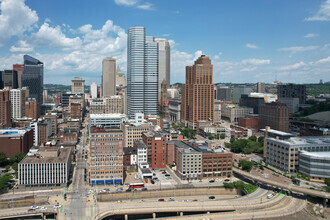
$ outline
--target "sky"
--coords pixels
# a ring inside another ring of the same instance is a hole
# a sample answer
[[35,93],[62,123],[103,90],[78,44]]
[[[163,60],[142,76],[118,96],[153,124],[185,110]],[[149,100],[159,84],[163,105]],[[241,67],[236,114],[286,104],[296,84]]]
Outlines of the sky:
[[0,70],[11,69],[13,63],[23,63],[23,54],[28,54],[44,62],[44,83],[64,84],[69,85],[74,76],[85,78],[87,86],[92,81],[101,82],[102,60],[106,57],[115,57],[120,68],[126,73],[127,47],[127,28],[134,26],[144,26],[148,36],[167,38],[171,45],[171,83],[185,82],[185,66],[190,65],[202,54],[209,56],[213,63],[214,83],[252,83],[260,81],[271,83],[276,80],[297,83],[317,83],[322,79],[330,82],[330,0],[164,0],[58,0],[54,1],[44,0],[0,0]]

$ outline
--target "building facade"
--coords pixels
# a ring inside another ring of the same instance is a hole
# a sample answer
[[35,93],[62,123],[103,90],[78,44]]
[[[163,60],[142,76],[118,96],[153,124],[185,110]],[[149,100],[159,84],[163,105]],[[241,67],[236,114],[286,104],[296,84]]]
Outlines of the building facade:
[[299,98],[299,104],[305,104],[306,102],[306,85],[293,84],[291,83],[289,84],[283,84],[277,85],[277,90],[278,98]]
[[82,78],[78,77],[74,77],[73,81],[72,79],[71,82],[72,80],[71,92],[75,94],[84,94],[85,79],[84,81]]
[[181,99],[179,98],[175,98],[177,99],[173,99],[169,100],[169,117],[172,122],[180,122],[181,120]]
[[226,101],[231,101],[232,99],[232,89],[230,87],[219,84],[219,85],[216,86],[216,98],[217,100]]
[[6,88],[11,89],[15,89],[19,88],[18,85],[18,74],[16,70],[4,70],[3,73],[3,87]]
[[123,125],[124,135],[124,147],[128,147],[129,148],[134,146],[134,142],[138,140],[142,140],[142,133],[147,132],[153,129],[153,126],[151,126],[148,124],[142,124],[138,125],[130,124],[125,124]]
[[22,75],[24,71],[24,65],[22,64],[13,64],[13,70],[16,70],[17,72],[17,78],[18,84],[18,88],[22,88]]
[[26,129],[0,129],[0,152],[4,152],[7,157],[13,157],[18,153],[22,152],[26,154],[33,145],[33,131],[30,127]]
[[0,90],[0,128],[11,127],[11,107],[10,98],[10,94],[9,90]]
[[113,96],[100,99],[95,99],[90,102],[89,110],[90,114],[123,114],[124,112],[123,99],[121,96],[115,95],[117,96]]
[[29,97],[31,98],[35,98],[39,104],[42,104],[43,98],[42,94],[43,92],[44,69],[43,63],[40,61],[28,55],[24,55],[24,71],[22,77],[22,88],[24,87],[28,87],[29,91]]
[[123,132],[119,129],[107,129],[97,130],[91,129],[90,136],[90,157],[89,178],[89,182],[91,185],[100,184],[122,184],[124,176],[123,173]]
[[116,95],[116,59],[112,58],[104,58],[102,62],[102,97],[108,97]]
[[25,103],[25,116],[29,118],[32,118],[36,120],[39,118],[40,114],[40,106],[38,102],[33,98],[28,98],[26,102]]
[[160,99],[161,83],[165,80],[168,89],[170,86],[170,46],[169,42],[165,39],[161,38],[155,38],[155,42],[159,43],[158,44],[158,61],[159,59],[158,70],[159,75],[158,78],[158,88],[159,94],[158,99]]
[[98,97],[97,93],[98,95],[98,87],[96,82],[91,82],[90,87],[90,95],[92,99],[96,98]]
[[195,61],[194,66],[186,66],[186,84],[182,84],[182,91],[181,114],[181,121],[182,121],[191,128],[195,128],[197,121],[202,120],[209,120],[214,121],[214,95],[213,72],[213,66],[208,56],[203,55]]
[[279,98],[278,101],[279,102],[286,105],[289,109],[289,113],[292,114],[298,111],[299,109],[299,98]]
[[289,132],[289,109],[286,105],[279,103],[274,102],[272,103],[266,103],[262,105],[260,105],[259,110],[259,120],[258,124],[260,130],[268,126],[275,130],[277,130],[285,132]]
[[34,155],[30,152],[18,165],[18,183],[20,187],[30,188],[31,187],[63,187],[67,186],[71,170],[71,148],[65,148],[49,147],[47,148],[42,148]]
[[146,114],[150,114],[154,115],[158,114],[158,43],[154,41],[154,38],[146,35],[144,27],[132,27],[128,29],[127,63],[127,111],[129,118],[134,118],[134,113],[142,111]]
[[240,101],[241,95],[244,94],[249,95],[252,91],[253,90],[249,87],[245,86],[238,86],[233,88],[233,100],[235,103],[239,103]]
[[299,152],[299,172],[304,175],[308,176],[311,181],[322,182],[327,178],[330,178],[330,153],[329,151],[317,152],[309,152],[303,150]]
[[257,93],[265,93],[265,83],[263,82],[258,82],[257,85]]
[[253,109],[251,108],[245,107],[241,107],[236,105],[230,104],[223,104],[221,108],[221,114],[222,118],[228,119],[231,122],[237,122],[238,120],[238,118],[247,116],[249,114],[253,114]]
[[11,112],[11,117],[12,119],[16,119],[21,118],[25,116],[25,105],[26,93],[26,89],[12,89],[11,91],[10,89],[10,94]]

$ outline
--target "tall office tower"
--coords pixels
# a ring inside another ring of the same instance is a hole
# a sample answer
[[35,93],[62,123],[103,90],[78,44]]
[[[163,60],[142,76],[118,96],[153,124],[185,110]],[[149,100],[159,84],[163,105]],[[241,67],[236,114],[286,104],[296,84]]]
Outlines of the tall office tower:
[[0,89],[3,89],[3,71],[0,71]]
[[3,73],[3,87],[6,88],[6,87],[10,89],[17,89],[18,87],[17,71],[13,70],[4,70]]
[[33,98],[28,98],[26,102],[25,103],[25,116],[29,118],[32,118],[36,120],[39,118],[40,114],[40,107],[38,102]]
[[24,64],[13,64],[13,70],[16,70],[17,72],[18,88],[22,88],[22,75],[24,71]]
[[209,120],[214,121],[214,95],[213,72],[213,66],[208,56],[203,55],[195,61],[194,66],[186,66],[186,84],[182,84],[182,100],[181,115],[183,122],[191,128],[195,128],[196,122],[200,120]]
[[257,85],[257,93],[265,93],[265,83],[263,82],[258,82]]
[[28,87],[29,91],[29,97],[34,98],[38,101],[37,102],[41,104],[43,100],[42,101],[43,85],[43,81],[44,77],[43,73],[44,67],[42,62],[28,55],[24,55],[24,69],[22,77],[22,88],[24,87]]
[[20,89],[14,89],[10,90],[10,94],[11,110],[11,117],[12,119],[16,119],[21,118],[25,116],[25,105],[26,89],[24,88]]
[[306,100],[306,85],[293,84],[291,83],[289,84],[285,84],[277,85],[277,90],[278,98],[299,98],[299,103],[301,104],[305,104]]
[[48,101],[48,90],[43,90],[43,103],[47,103]]
[[241,95],[244,94],[249,95],[252,91],[250,87],[242,86],[237,86],[239,87],[234,87],[233,92],[233,101],[237,103],[241,102],[240,101]]
[[268,126],[272,129],[281,131],[285,132],[289,132],[289,108],[284,104],[282,104],[277,102],[273,102],[271,103],[266,103],[259,106],[259,121],[258,125],[259,129],[263,129],[267,126]]
[[92,99],[97,98],[97,91],[98,87],[96,82],[91,82],[90,87],[90,95]]
[[158,56],[159,61],[158,72],[158,88],[159,94],[158,99],[160,99],[161,93],[160,95],[161,87],[161,83],[165,80],[169,89],[170,85],[170,46],[169,42],[165,39],[161,38],[155,38],[155,42],[158,42]]
[[74,94],[84,94],[84,90],[85,80],[81,79],[83,78],[78,77],[74,77],[74,79],[72,81],[71,92]]
[[89,183],[93,185],[96,184],[122,184],[124,176],[123,165],[123,134],[122,130],[118,129],[106,129],[101,126],[91,126],[90,137],[90,155],[89,178]]
[[108,97],[116,95],[116,59],[112,58],[104,58],[102,62],[102,97]]
[[216,98],[218,100],[227,101],[231,101],[232,99],[232,89],[230,87],[222,85],[220,85],[220,84],[216,86],[216,95],[217,93]]
[[127,113],[130,118],[134,118],[134,113],[143,111],[147,115],[158,115],[158,43],[154,41],[154,38],[146,36],[144,27],[132,27],[128,29],[127,70]]
[[11,127],[11,112],[10,97],[9,90],[0,90],[0,128],[3,127]]

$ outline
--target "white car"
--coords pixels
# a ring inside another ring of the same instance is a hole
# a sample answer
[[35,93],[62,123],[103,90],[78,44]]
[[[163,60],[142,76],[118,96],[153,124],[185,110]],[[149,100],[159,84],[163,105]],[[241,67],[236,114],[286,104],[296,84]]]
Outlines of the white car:
[[47,210],[47,207],[41,207],[40,210]]
[[61,205],[53,205],[55,206],[52,208],[57,209],[61,208]]
[[32,208],[30,209],[38,209],[38,206],[34,205],[30,207]]
[[274,195],[272,194],[268,194],[267,197],[267,199],[269,199],[273,198]]

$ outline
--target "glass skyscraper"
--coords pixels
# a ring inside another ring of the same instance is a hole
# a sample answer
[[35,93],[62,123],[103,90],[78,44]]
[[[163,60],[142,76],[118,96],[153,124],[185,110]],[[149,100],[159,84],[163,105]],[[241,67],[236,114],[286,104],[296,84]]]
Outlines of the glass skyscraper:
[[42,103],[43,99],[42,100],[43,88],[43,63],[40,61],[28,55],[24,55],[24,71],[22,77],[22,87],[28,87],[29,89],[29,96],[30,98],[34,98],[40,103]]
[[158,114],[158,43],[154,41],[154,37],[146,36],[144,27],[133,27],[128,29],[127,73],[127,110],[129,118],[134,118],[134,113],[143,111],[146,115],[150,114],[154,115]]

